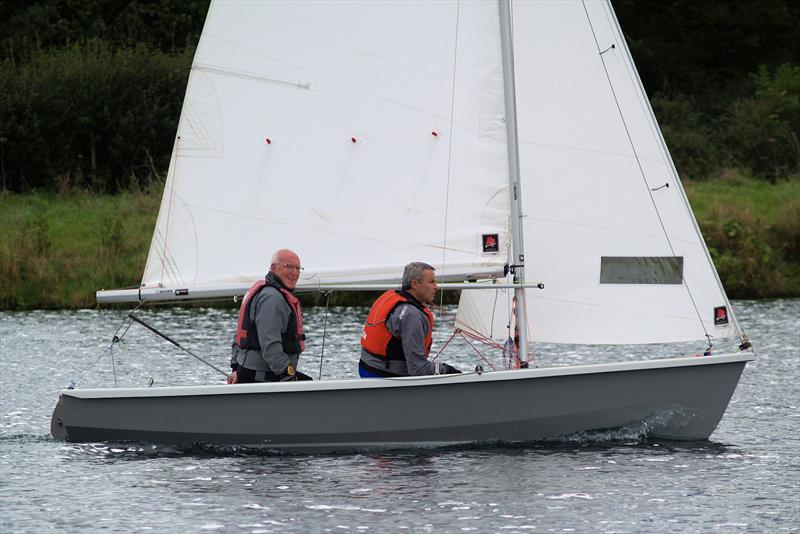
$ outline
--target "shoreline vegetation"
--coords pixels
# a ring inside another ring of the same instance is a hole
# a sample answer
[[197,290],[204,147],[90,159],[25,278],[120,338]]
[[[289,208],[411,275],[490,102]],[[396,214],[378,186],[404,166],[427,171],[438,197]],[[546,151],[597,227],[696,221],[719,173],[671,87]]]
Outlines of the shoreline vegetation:
[[[11,310],[96,308],[95,291],[102,288],[136,287],[140,281],[161,199],[161,186],[113,195],[99,195],[83,191],[63,193],[0,193],[0,309]],[[771,183],[730,172],[714,179],[684,182],[690,203],[723,283],[730,298],[765,298],[800,297],[800,179]],[[336,292],[331,295],[331,305],[366,305],[373,297],[372,293]],[[325,304],[325,297],[316,293],[305,296],[306,304]],[[233,299],[217,301],[216,305],[233,306]]]

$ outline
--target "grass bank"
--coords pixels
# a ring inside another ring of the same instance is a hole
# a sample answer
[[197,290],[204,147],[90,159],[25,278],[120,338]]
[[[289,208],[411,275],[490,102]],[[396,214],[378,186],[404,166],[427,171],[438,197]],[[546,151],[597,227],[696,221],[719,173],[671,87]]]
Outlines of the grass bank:
[[728,294],[732,298],[800,297],[800,180],[785,181],[774,184],[750,179],[732,173],[714,180],[686,183],[686,188],[689,199],[712,257]]
[[[160,201],[160,190],[101,196],[80,192],[66,195],[44,194],[0,194],[0,309],[12,310],[95,307],[94,292],[101,288],[135,287],[140,281]],[[687,193],[729,296],[737,298],[800,297],[800,180],[772,184],[732,175],[715,180],[687,183]],[[366,304],[365,295],[334,294],[333,304]],[[318,297],[310,297],[310,303],[321,302]]]
[[0,194],[0,309],[40,309],[96,307],[94,296],[96,289],[137,286],[141,277],[160,202],[160,191],[151,191],[107,196],[99,196],[84,192],[66,195],[44,194]]

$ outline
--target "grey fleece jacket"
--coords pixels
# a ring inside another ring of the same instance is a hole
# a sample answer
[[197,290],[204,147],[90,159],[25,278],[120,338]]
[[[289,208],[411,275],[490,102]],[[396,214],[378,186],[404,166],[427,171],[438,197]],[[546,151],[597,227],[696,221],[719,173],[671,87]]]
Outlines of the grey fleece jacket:
[[255,371],[270,371],[276,374],[283,374],[290,364],[297,369],[299,354],[286,354],[283,350],[281,334],[287,330],[291,309],[282,294],[276,288],[265,286],[253,299],[250,309],[251,319],[256,327],[261,351],[253,350],[244,350],[234,344],[231,362]]
[[392,335],[401,339],[405,361],[395,360],[388,360],[390,366],[386,366],[387,359],[374,356],[361,347],[361,360],[369,366],[387,371],[396,375],[407,376],[431,375],[437,373],[437,364],[427,360],[425,353],[425,340],[430,326],[427,318],[422,311],[410,303],[399,303],[387,317],[385,325]]

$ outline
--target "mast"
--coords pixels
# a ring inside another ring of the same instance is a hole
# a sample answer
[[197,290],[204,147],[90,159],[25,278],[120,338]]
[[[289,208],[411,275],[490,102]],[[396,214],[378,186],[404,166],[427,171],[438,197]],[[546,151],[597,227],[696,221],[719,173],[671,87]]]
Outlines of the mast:
[[515,309],[518,339],[518,359],[527,359],[527,316],[525,290],[523,286],[525,282],[524,267],[524,241],[523,237],[521,183],[520,184],[516,103],[512,30],[510,0],[498,0],[504,87],[509,173],[509,181],[511,198],[512,262],[513,281],[515,285]]

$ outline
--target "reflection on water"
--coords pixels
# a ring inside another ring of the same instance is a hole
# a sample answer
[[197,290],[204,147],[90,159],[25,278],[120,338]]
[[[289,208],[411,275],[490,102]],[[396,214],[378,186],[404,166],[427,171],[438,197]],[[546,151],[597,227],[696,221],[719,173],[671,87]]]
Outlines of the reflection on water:
[[[485,444],[417,450],[389,450],[347,454],[301,455],[238,447],[174,447],[144,443],[63,444],[49,437],[49,419],[59,390],[90,368],[77,387],[108,387],[115,380],[107,345],[125,315],[119,311],[0,313],[0,392],[0,532],[216,531],[254,532],[401,531],[560,531],[597,532],[747,531],[764,532],[797,531],[800,446],[797,430],[800,419],[800,350],[795,319],[800,315],[800,301],[737,302],[737,312],[757,351],[757,360],[747,366],[727,412],[711,441],[686,443],[647,439],[644,427],[574,434],[557,440],[524,444]],[[222,377],[141,327],[133,327],[113,351],[119,385],[144,386],[152,376],[156,385],[221,383]],[[235,315],[233,310],[159,309],[141,314],[147,321],[219,367],[226,367]],[[326,328],[324,377],[354,378],[363,308],[334,308]],[[541,346],[536,348],[540,366],[588,363],[587,356],[571,347]],[[480,361],[470,348],[453,342],[454,349],[439,357],[450,363],[468,369]],[[322,340],[312,336],[301,368],[317,377]],[[308,310],[309,332],[322,331],[323,309]],[[624,352],[623,358],[651,357],[652,347],[636,347]],[[592,361],[620,359],[619,350],[595,350]],[[437,333],[436,347],[446,343],[444,328]]]

